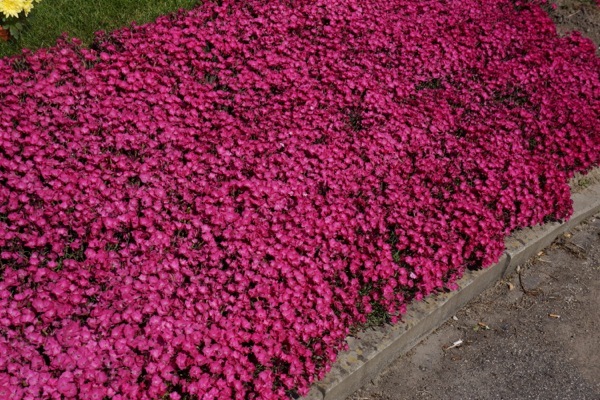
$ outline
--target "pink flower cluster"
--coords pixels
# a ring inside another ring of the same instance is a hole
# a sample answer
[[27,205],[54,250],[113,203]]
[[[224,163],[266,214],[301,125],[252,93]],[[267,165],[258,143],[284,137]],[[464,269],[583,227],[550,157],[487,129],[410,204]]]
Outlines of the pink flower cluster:
[[0,399],[277,399],[304,392],[329,369],[351,327],[363,322],[375,304],[397,318],[409,301],[452,287],[466,268],[492,264],[503,251],[503,237],[516,228],[568,217],[572,207],[567,179],[576,171],[585,171],[600,162],[600,64],[591,42],[576,34],[559,39],[550,20],[537,5],[507,0],[440,0],[224,1],[206,3],[189,12],[160,18],[156,23],[99,35],[90,50],[65,39],[57,47],[0,61]]

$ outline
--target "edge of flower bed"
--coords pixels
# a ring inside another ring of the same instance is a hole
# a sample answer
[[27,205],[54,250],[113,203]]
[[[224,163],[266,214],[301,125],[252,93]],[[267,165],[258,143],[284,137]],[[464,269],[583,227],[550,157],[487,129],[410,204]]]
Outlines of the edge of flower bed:
[[459,289],[453,292],[434,295],[416,303],[410,304],[402,322],[393,326],[387,325],[374,329],[370,329],[347,339],[349,350],[340,353],[337,360],[325,378],[313,385],[309,394],[301,400],[342,400],[349,396],[365,384],[399,356],[407,352],[445,322],[462,307],[500,279],[514,272],[517,267],[549,245],[560,235],[600,211],[600,182],[597,182],[572,195],[574,212],[570,219],[564,223],[555,222],[524,229],[514,233],[505,240],[506,250],[498,262],[492,266],[478,271],[469,271],[457,282]]

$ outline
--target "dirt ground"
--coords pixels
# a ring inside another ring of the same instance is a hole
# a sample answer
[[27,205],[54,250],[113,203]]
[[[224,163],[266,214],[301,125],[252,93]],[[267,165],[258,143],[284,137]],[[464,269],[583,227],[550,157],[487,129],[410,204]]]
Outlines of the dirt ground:
[[590,38],[597,44],[597,49],[600,44],[600,7],[594,4],[594,0],[551,0],[550,3],[555,4],[556,8],[547,7],[549,14],[557,25],[557,31],[561,34],[576,30],[580,32],[585,36]]
[[[571,400],[600,399],[600,214],[560,238],[551,246],[521,268],[519,273],[488,290],[410,352],[397,360],[368,385],[347,400],[470,399],[518,399]],[[460,340],[462,344],[453,348],[448,348]]]

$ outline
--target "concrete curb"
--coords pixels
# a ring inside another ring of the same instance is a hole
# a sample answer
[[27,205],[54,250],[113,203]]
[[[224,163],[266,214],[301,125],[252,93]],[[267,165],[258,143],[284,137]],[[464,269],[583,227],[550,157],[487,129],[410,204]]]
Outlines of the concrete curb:
[[362,332],[355,337],[348,337],[349,350],[339,354],[338,359],[324,379],[313,386],[309,394],[301,400],[343,400],[364,385],[399,356],[407,352],[446,321],[462,307],[500,279],[514,272],[517,267],[549,245],[559,236],[600,211],[600,183],[595,183],[580,192],[572,195],[574,212],[569,221],[562,223],[555,222],[521,230],[516,232],[506,239],[506,251],[497,264],[480,271],[469,271],[458,281],[459,289],[450,293],[439,294],[410,305],[402,323]]

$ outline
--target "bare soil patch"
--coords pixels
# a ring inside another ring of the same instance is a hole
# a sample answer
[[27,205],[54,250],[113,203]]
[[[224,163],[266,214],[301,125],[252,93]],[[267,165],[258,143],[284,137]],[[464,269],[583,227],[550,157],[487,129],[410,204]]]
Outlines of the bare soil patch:
[[554,0],[550,2],[555,5],[555,8],[549,7],[547,9],[551,17],[557,25],[557,31],[561,34],[566,34],[572,31],[578,31],[595,42],[597,46],[600,45],[600,7],[594,4],[594,0]]

